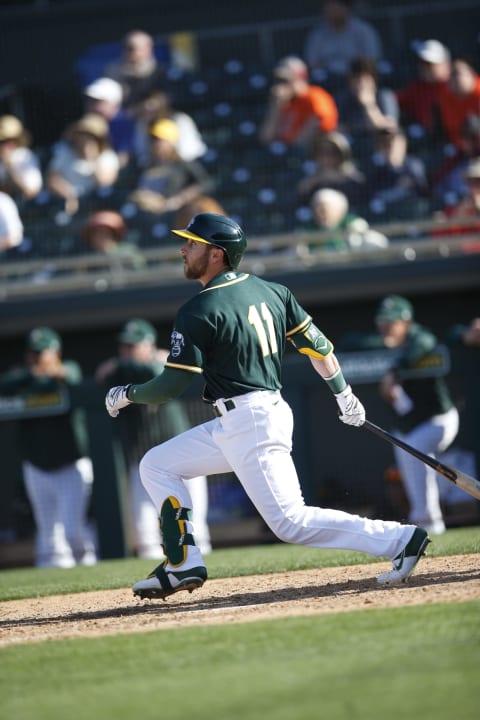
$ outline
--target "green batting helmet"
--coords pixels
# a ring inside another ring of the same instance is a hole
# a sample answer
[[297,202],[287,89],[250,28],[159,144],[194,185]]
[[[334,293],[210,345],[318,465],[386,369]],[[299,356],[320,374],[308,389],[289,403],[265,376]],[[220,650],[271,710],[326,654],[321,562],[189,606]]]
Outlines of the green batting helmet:
[[205,213],[199,213],[192,218],[185,229],[176,230],[172,230],[173,233],[181,237],[219,247],[224,251],[230,265],[233,269],[237,268],[244,254],[247,245],[245,235],[241,227],[232,219],[226,216],[220,214],[204,212]]

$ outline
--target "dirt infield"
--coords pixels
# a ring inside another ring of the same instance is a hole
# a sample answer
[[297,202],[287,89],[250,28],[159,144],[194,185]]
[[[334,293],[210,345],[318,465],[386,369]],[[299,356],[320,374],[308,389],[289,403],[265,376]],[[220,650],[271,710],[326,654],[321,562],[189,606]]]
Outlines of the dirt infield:
[[75,637],[87,637],[200,625],[258,621],[286,617],[342,612],[378,608],[480,599],[480,553],[439,558],[424,558],[409,583],[386,589],[377,585],[375,576],[391,566],[386,563],[300,571],[208,581],[203,587],[191,594],[182,592],[163,601],[140,601],[134,598],[130,589],[113,590],[12,601],[0,603],[0,645]]

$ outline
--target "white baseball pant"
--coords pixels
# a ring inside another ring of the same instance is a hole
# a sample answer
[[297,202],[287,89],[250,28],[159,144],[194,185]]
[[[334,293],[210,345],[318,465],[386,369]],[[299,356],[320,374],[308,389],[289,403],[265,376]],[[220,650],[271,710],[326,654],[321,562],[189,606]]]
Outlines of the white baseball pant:
[[23,462],[23,475],[28,498],[29,498],[36,526],[36,566],[41,567],[72,567],[78,562],[85,564],[94,564],[96,560],[95,546],[86,523],[88,505],[91,494],[93,475],[92,465],[89,458],[81,458],[72,464],[55,470],[44,471],[28,462]]
[[[231,398],[235,408],[227,412],[224,400],[218,400],[216,404],[222,416],[195,427],[148,451],[140,463],[141,479],[158,511],[168,496],[175,496],[183,507],[191,507],[191,498],[182,480],[200,474],[210,475],[234,471],[255,507],[271,529],[282,541],[314,547],[354,550],[392,559],[401,552],[412,536],[414,526],[390,521],[368,519],[338,510],[306,506],[302,494],[297,474],[291,456],[293,421],[291,409],[278,392],[258,391]],[[198,563],[198,558],[189,549],[187,563]]]

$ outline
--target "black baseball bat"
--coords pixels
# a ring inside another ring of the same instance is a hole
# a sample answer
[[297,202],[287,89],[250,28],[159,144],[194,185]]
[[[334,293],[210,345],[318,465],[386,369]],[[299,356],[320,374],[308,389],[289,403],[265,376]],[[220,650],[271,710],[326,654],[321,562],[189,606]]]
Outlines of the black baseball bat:
[[391,444],[395,445],[412,455],[427,465],[431,467],[438,473],[477,499],[480,499],[480,482],[462,471],[453,468],[433,458],[399,439],[390,433],[369,421],[365,420],[363,427]]

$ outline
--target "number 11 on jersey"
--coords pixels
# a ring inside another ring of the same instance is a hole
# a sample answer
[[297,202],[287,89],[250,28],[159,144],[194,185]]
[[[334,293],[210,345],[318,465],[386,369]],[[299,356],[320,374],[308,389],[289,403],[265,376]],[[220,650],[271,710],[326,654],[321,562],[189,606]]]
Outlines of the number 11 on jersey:
[[261,315],[255,305],[249,305],[248,320],[255,329],[262,351],[264,357],[278,352],[278,347],[272,315],[266,304],[263,301],[260,306]]

